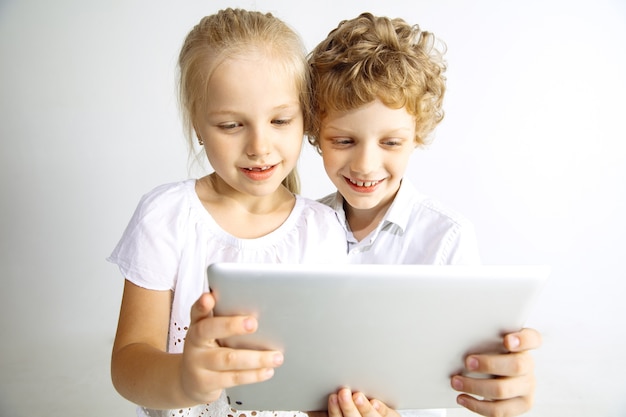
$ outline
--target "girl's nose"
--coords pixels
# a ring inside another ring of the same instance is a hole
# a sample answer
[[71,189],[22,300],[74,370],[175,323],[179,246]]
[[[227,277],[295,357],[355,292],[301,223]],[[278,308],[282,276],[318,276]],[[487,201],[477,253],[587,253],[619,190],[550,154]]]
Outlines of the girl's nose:
[[252,130],[248,139],[246,150],[247,155],[251,157],[257,157],[266,155],[270,153],[271,147],[271,141],[269,137],[267,132],[264,132],[261,128]]

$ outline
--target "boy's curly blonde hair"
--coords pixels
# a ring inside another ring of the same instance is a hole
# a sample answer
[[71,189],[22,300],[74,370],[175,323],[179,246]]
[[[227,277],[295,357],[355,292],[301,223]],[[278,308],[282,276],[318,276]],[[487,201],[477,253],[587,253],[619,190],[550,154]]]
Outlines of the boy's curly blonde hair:
[[444,74],[447,67],[443,58],[446,46],[431,33],[423,31],[416,25],[412,26],[400,18],[377,17],[369,13],[363,13],[356,18],[342,21],[310,54],[308,59],[312,77],[312,102],[313,118],[311,128],[307,133],[309,141],[319,150],[319,136],[321,120],[331,111],[343,111],[355,109],[378,99],[391,108],[404,108],[415,117],[416,128],[415,145],[424,145],[428,136],[444,116],[442,106],[446,80]]

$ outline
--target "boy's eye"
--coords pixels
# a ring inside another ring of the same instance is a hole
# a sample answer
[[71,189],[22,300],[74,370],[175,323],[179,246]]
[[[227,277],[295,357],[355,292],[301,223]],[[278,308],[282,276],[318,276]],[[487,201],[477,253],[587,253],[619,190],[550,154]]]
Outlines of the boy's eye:
[[288,125],[291,123],[291,119],[274,119],[273,121],[272,119],[272,124],[279,125],[279,126],[284,125]]
[[332,144],[341,146],[342,145],[348,145],[354,142],[353,141],[353,140],[347,137],[337,137],[339,138],[334,138],[331,140]]
[[407,141],[397,138],[387,138],[389,139],[385,139],[380,142],[383,146],[390,147],[402,147]]

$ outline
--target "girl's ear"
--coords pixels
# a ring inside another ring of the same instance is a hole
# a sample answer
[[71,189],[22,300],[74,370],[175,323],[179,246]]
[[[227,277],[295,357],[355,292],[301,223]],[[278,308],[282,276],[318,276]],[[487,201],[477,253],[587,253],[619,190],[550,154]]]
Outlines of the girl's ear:
[[194,131],[197,137],[199,145],[202,146],[204,145],[204,141],[202,137],[198,132],[194,125]]

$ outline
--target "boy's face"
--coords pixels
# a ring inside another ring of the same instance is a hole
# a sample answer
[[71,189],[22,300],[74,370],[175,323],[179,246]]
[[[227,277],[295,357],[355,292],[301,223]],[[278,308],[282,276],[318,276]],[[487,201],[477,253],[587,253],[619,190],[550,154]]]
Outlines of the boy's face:
[[331,112],[322,120],[319,138],[324,164],[327,174],[349,205],[348,216],[357,216],[362,209],[372,215],[384,213],[390,205],[398,190],[412,152],[415,148],[415,118],[404,109],[392,109],[377,100],[358,108],[342,112]]

